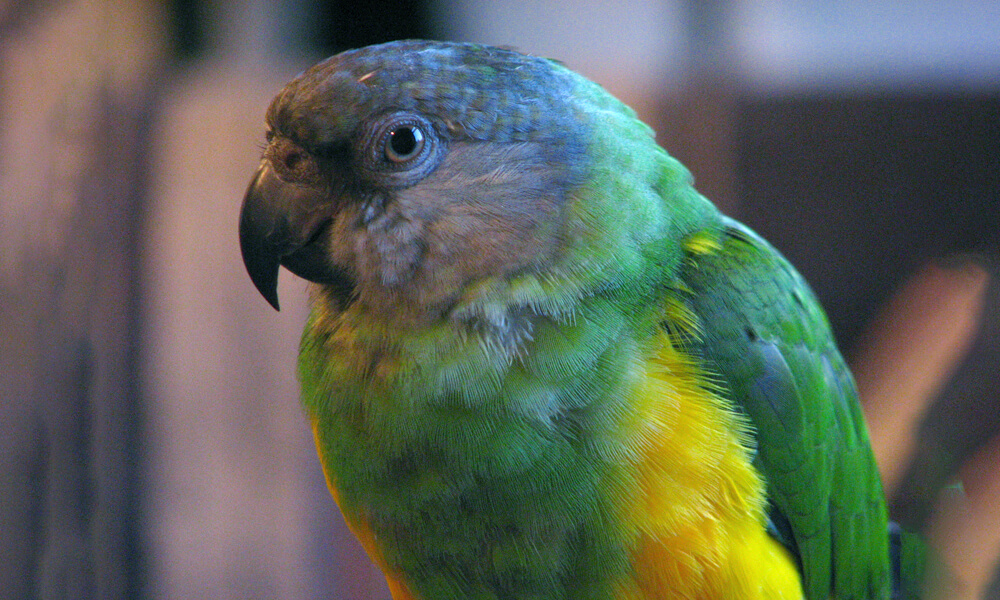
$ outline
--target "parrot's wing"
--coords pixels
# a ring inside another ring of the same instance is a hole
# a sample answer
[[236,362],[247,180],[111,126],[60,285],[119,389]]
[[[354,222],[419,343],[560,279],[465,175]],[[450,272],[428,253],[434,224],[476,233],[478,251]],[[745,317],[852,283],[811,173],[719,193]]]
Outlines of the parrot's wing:
[[766,480],[772,533],[786,544],[799,559],[807,599],[816,600],[830,598],[887,598],[889,586],[887,527],[882,489],[851,375],[835,345],[826,317],[804,280],[775,249],[741,224],[727,220],[721,234],[713,240],[701,239],[686,246],[688,257],[678,285],[696,322],[697,331],[686,344],[721,381],[726,395],[752,422],[756,444],[755,464]]

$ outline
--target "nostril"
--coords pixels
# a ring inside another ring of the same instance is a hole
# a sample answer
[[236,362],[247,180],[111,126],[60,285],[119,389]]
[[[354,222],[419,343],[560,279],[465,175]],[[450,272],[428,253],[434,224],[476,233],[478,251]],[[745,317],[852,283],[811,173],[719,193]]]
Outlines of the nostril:
[[312,154],[307,150],[288,140],[278,139],[268,146],[265,152],[265,157],[275,168],[277,175],[284,181],[293,181],[297,183],[307,185],[317,183],[319,175],[318,166]]

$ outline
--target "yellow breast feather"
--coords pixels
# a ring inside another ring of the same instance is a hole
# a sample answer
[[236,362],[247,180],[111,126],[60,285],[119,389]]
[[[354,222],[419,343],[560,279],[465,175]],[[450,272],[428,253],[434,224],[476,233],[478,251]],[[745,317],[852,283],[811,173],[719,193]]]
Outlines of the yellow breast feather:
[[734,411],[699,365],[676,348],[670,334],[660,332],[634,389],[634,414],[624,426],[638,449],[630,477],[636,492],[622,498],[620,517],[635,536],[631,560],[633,576],[621,586],[620,598],[634,600],[677,598],[707,600],[801,600],[803,593],[794,557],[766,532],[765,483],[752,464],[752,446],[749,423]]

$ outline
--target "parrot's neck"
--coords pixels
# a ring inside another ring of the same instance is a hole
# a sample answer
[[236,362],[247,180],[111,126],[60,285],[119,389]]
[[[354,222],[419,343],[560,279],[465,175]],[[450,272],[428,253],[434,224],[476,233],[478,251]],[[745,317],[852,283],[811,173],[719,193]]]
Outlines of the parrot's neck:
[[[338,382],[337,393],[315,400],[324,404],[316,406],[308,395],[303,400],[312,412],[333,409],[351,411],[358,403],[368,405],[366,410],[426,409],[457,404],[470,407],[488,404],[491,410],[532,411],[522,405],[515,381],[542,376],[553,383],[585,377],[595,361],[616,342],[634,343],[636,315],[625,315],[617,299],[605,296],[599,286],[581,279],[527,276],[515,280],[482,282],[444,318],[430,324],[394,320],[357,304],[340,311],[336,302],[317,294],[303,340],[302,376],[307,387],[309,369],[315,364],[325,365],[327,379]],[[563,359],[568,355],[575,358],[568,363]],[[327,406],[331,401],[343,406]]]

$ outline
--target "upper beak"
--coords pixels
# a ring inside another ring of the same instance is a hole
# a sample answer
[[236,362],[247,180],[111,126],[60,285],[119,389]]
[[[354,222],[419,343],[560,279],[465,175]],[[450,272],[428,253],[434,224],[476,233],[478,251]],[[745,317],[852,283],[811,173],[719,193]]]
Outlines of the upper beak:
[[275,309],[279,310],[277,287],[279,265],[284,265],[297,275],[314,282],[327,283],[341,280],[337,270],[328,264],[322,232],[332,217],[332,202],[323,188],[282,181],[269,161],[265,159],[261,163],[246,192],[241,209],[239,229],[240,246],[245,267],[256,288]]

